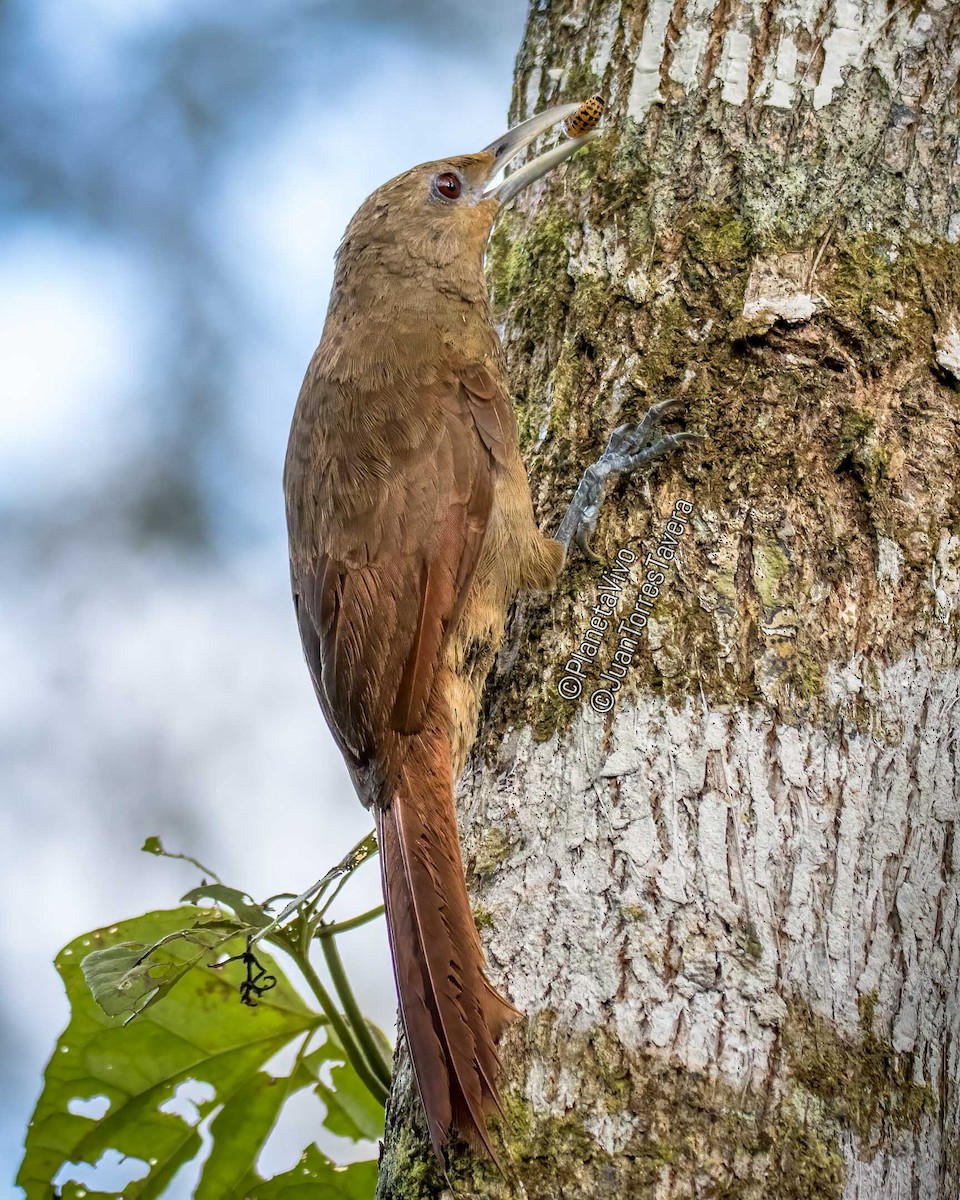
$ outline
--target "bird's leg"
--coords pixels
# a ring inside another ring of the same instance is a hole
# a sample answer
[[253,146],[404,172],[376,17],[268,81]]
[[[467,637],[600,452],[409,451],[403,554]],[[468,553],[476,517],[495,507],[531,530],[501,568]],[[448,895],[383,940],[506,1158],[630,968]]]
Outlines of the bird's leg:
[[662,433],[661,423],[675,415],[682,402],[676,399],[668,399],[650,407],[639,423],[621,425],[611,433],[606,447],[600,458],[586,469],[555,537],[568,553],[571,542],[575,542],[587,558],[596,561],[598,557],[591,549],[588,541],[595,529],[600,509],[610,483],[624,473],[628,473],[689,443],[698,444],[704,441],[703,435],[693,432]]

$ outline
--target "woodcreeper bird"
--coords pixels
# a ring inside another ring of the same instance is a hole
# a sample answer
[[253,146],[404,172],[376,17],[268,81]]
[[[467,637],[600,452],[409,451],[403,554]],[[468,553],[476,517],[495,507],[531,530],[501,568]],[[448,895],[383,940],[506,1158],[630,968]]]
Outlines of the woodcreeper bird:
[[526,146],[582,107],[572,103],[539,114],[513,128],[482,151],[418,165],[377,188],[353,216],[337,252],[334,282],[322,337],[305,376],[292,422],[284,474],[292,585],[302,643],[318,699],[362,802],[375,816],[386,914],[403,1026],[433,1148],[441,1158],[455,1131],[493,1156],[485,1116],[499,1104],[497,1038],[517,1011],[491,986],[464,882],[452,789],[476,732],[480,690],[502,638],[508,606],[520,589],[546,590],[554,584],[572,538],[585,548],[607,481],[695,435],[670,433],[649,445],[658,420],[670,414],[673,401],[656,407],[641,424],[616,430],[602,459],[587,471],[556,540],[537,530],[484,272],[484,252],[497,213],[508,200],[599,135],[595,129],[534,158],[497,184],[495,178]]

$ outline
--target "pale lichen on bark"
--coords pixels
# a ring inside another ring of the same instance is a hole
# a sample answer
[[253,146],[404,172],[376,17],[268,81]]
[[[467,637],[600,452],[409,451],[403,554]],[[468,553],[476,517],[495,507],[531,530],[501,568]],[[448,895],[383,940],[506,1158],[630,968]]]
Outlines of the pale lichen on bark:
[[[459,791],[464,856],[495,978],[528,1016],[507,1040],[506,1181],[462,1163],[450,1180],[462,1194],[539,1197],[946,1197],[960,1190],[957,1082],[960,1077],[960,898],[954,837],[960,806],[960,508],[958,88],[960,5],[800,0],[571,0],[533,5],[517,66],[512,117],[601,89],[608,99],[607,136],[503,219],[489,256],[536,504],[549,528],[612,426],[671,394],[685,397],[687,426],[705,431],[708,443],[619,486],[601,520],[595,546],[608,563],[621,546],[650,551],[679,496],[694,504],[687,533],[613,713],[604,718],[557,696],[556,683],[588,620],[602,569],[575,559],[554,596],[522,601],[489,687],[477,751]],[[395,1095],[381,1197],[438,1195],[443,1179],[398,1173],[398,1150],[418,1162],[415,1107],[402,1087]],[[636,599],[637,574],[620,611]]]

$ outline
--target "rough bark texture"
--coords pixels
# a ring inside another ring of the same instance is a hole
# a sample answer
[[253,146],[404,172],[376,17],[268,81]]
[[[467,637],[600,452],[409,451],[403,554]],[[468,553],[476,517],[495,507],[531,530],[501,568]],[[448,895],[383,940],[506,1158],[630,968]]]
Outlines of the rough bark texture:
[[[618,487],[603,513],[595,544],[620,591],[580,698],[564,701],[557,688],[601,598],[605,568],[574,560],[556,595],[520,604],[489,688],[480,739],[459,793],[465,858],[494,977],[528,1017],[507,1039],[506,1179],[464,1157],[444,1180],[432,1165],[403,1069],[393,1096],[379,1195],[395,1200],[455,1193],[582,1200],[604,1197],[954,1198],[960,1189],[960,892],[954,831],[960,805],[960,410],[959,6],[942,2],[569,1],[534,5],[518,62],[513,117],[602,89],[609,101],[606,139],[524,199],[496,231],[490,265],[534,487],[545,527],[554,526],[584,465],[597,456],[611,427],[671,394],[685,397],[687,426],[707,433],[707,444]],[[678,498],[693,506],[644,633],[627,645],[615,626],[633,610],[644,581],[643,555],[655,550]],[[603,669],[631,662],[608,714],[590,708]]]

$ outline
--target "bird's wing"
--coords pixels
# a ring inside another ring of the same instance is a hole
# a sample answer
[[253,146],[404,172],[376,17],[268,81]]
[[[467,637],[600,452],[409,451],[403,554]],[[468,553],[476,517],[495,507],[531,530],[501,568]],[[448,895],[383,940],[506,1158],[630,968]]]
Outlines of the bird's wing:
[[420,390],[415,407],[379,420],[371,415],[364,448],[356,444],[341,468],[335,461],[317,484],[316,549],[309,560],[292,558],[293,587],[302,640],[318,696],[342,749],[359,767],[366,764],[388,728],[408,735],[422,728],[441,655],[468,593],[491,512],[496,464],[505,462],[516,424],[501,381],[489,369],[478,365]]

